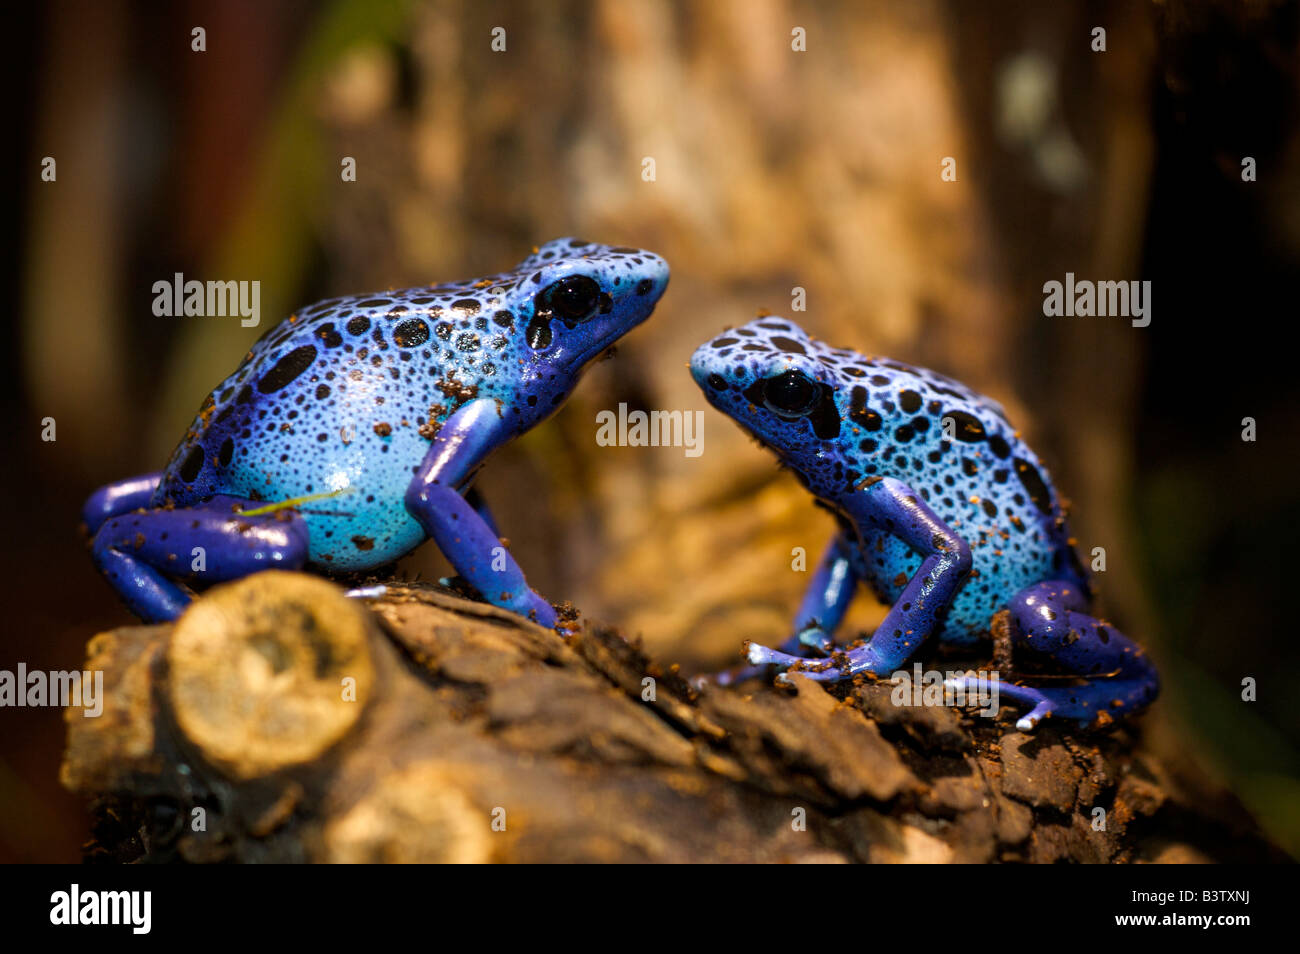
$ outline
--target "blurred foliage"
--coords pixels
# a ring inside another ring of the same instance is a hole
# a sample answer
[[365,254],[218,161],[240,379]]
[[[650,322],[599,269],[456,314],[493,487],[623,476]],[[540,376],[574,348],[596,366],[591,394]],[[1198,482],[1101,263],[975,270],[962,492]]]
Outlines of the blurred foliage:
[[[288,313],[304,285],[314,250],[321,206],[327,197],[326,181],[338,177],[339,163],[330,161],[322,139],[318,102],[322,85],[337,72],[338,64],[358,48],[398,43],[411,14],[407,0],[342,0],[327,6],[322,16],[313,24],[282,91],[278,93],[253,177],[244,192],[235,218],[202,271],[206,274],[258,277],[262,284],[262,324],[257,335]],[[163,375],[160,425],[151,444],[156,458],[169,453],[194,408],[214,382],[228,373],[229,357],[247,343],[249,332],[234,321],[200,321],[187,324]]]

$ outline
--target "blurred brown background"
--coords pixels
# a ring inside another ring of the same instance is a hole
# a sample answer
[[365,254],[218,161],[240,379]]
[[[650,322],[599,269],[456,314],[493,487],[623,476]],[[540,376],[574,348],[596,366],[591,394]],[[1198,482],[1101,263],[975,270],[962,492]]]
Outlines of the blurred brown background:
[[[592,373],[560,415],[496,457],[480,482],[534,587],[641,637],[656,656],[694,670],[730,664],[744,639],[781,640],[808,575],[791,571],[791,547],[804,546],[814,562],[832,526],[792,479],[720,415],[707,410],[702,457],[674,448],[598,448],[594,414],[603,408],[706,409],[684,367],[694,345],[761,308],[789,313],[793,287],[807,289],[806,328],[835,343],[938,368],[1002,400],[1071,499],[1080,550],[1107,549],[1101,609],[1153,651],[1167,691],[1143,727],[1153,744],[1229,785],[1292,854],[1300,852],[1300,713],[1286,687],[1300,668],[1297,640],[1279,609],[1295,585],[1290,535],[1300,523],[1293,457],[1300,417],[1291,340],[1300,263],[1300,17],[1295,3],[735,2],[231,2],[156,4],[61,2],[16,12],[10,36],[11,190],[3,401],[10,438],[1,478],[10,511],[0,573],[7,599],[0,668],[78,669],[89,636],[130,620],[93,570],[76,529],[81,499],[102,482],[160,467],[202,398],[271,322],[320,297],[475,276],[508,267],[542,241],[567,234],[657,250],[673,264],[673,281],[655,316]],[[63,729],[58,710],[0,709],[0,860],[75,860],[86,831],[85,808],[56,784]],[[151,285],[179,271],[192,278],[261,281],[263,324],[153,317]],[[1043,317],[1042,284],[1070,270],[1080,278],[1153,281],[1153,323]],[[440,576],[446,564],[427,546],[402,571]],[[869,629],[883,612],[863,593],[849,625]],[[57,183],[39,181],[43,156],[57,158]],[[356,158],[357,182],[340,182],[341,157]],[[1258,702],[1240,701],[1242,678],[1258,679]],[[1259,441],[1240,440],[1244,416],[1258,420]],[[1240,180],[1244,156],[1257,160],[1258,182]],[[42,418],[56,418],[57,442],[41,441]],[[206,53],[190,50],[193,27],[206,29]],[[957,181],[941,181],[943,157],[956,158]],[[493,27],[506,29],[506,52],[491,51]],[[1106,28],[1106,52],[1091,50],[1093,27]],[[642,158],[655,158],[657,181],[642,181]],[[791,50],[793,28],[806,30],[806,52]]]

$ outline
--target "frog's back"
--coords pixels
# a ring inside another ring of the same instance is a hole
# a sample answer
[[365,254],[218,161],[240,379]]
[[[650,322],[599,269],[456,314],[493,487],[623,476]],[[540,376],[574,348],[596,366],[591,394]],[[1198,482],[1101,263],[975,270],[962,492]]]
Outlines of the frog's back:
[[[845,420],[849,427],[842,440],[864,476],[890,476],[907,483],[948,526],[965,539],[972,551],[973,571],[951,605],[940,638],[950,642],[969,642],[987,631],[989,618],[1025,586],[1048,579],[1071,580],[1086,588],[1087,575],[1074,552],[1063,507],[1043,463],[1012,426],[1000,404],[961,383],[929,370],[895,361],[840,352],[843,370],[850,379]],[[893,604],[922,559],[894,536],[869,533],[861,548],[859,569],[881,599]]]
[[512,312],[490,309],[501,282],[515,283],[516,275],[487,280],[332,299],[310,307],[273,327],[254,345],[239,368],[209,394],[169,462],[155,496],[154,505],[193,506],[221,493],[271,503],[307,497],[319,498],[297,506],[309,526],[311,564],[337,570],[366,570],[397,558],[422,542],[425,534],[403,505],[405,490],[439,426],[460,405],[477,397],[499,398],[507,414],[519,365]]

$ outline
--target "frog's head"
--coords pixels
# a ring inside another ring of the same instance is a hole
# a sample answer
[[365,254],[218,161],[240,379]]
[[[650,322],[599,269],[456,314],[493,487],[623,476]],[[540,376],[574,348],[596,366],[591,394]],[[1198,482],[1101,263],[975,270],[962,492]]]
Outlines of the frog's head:
[[833,469],[840,460],[840,443],[848,407],[846,381],[838,367],[848,352],[840,352],[810,338],[798,325],[782,317],[766,316],[724,332],[695,350],[690,363],[691,373],[711,404],[732,418],[805,478],[816,481],[815,468]]
[[560,238],[541,246],[514,270],[516,280],[509,294],[509,308],[516,314],[515,333],[523,338],[524,349],[538,361],[574,377],[585,365],[650,316],[669,281],[669,266],[660,256],[636,248],[602,245],[572,238]]

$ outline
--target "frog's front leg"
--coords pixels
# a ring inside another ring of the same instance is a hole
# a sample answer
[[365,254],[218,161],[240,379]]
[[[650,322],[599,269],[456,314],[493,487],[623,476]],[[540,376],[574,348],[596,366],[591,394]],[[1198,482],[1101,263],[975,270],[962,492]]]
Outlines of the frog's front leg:
[[558,616],[548,602],[529,588],[522,571],[510,553],[503,548],[492,524],[463,497],[459,488],[465,485],[489,453],[513,436],[493,400],[475,399],[460,407],[442,424],[404,496],[407,509],[436,543],[460,576],[469,582],[488,602],[526,616],[534,613],[536,621],[547,628],[555,625]]
[[[795,618],[794,633],[780,648],[783,653],[796,657],[810,648],[830,652],[833,634],[840,624],[854,595],[859,580],[853,569],[851,554],[855,541],[847,531],[841,530],[830,541],[805,592]],[[766,671],[766,666],[750,664],[731,668],[715,674],[711,679],[719,685],[728,686],[754,677]],[[710,677],[700,677],[696,683],[710,682]]]
[[1158,672],[1140,647],[1113,627],[1089,615],[1087,596],[1076,582],[1048,581],[1025,588],[1010,602],[1012,646],[1048,656],[1069,672],[1080,676],[1082,685],[1038,688],[998,682],[995,687],[983,677],[958,677],[944,683],[951,690],[1004,696],[1031,708],[1017,723],[1018,730],[1030,731],[1046,716],[1074,719],[1084,726],[1094,723],[1103,712],[1114,720],[1139,710],[1154,700],[1159,690]]
[[260,508],[259,502],[220,495],[195,508],[138,510],[103,519],[95,534],[91,551],[96,565],[134,613],[147,622],[173,621],[188,605],[192,596],[172,578],[209,582],[226,582],[267,568],[298,569],[307,561],[308,537],[303,518],[287,510],[272,514],[246,515],[240,511]]
[[[818,681],[836,681],[864,671],[883,676],[898,669],[934,629],[941,613],[946,608],[973,565],[967,542],[946,525],[908,485],[894,478],[876,478],[865,484],[846,504],[849,514],[864,531],[870,529],[894,535],[925,558],[867,644],[826,660],[811,661],[752,643],[747,654],[752,665],[772,663],[787,669],[796,666],[801,674]],[[777,682],[786,682],[784,673]]]
[[[500,530],[488,504],[476,487],[471,487],[462,494],[465,500],[485,524],[494,536],[501,538]],[[454,584],[456,577],[443,577],[438,580],[443,586],[451,588]]]
[[499,537],[500,533],[498,525],[485,499],[477,488],[472,487],[464,493],[465,500],[483,521],[493,534]]

